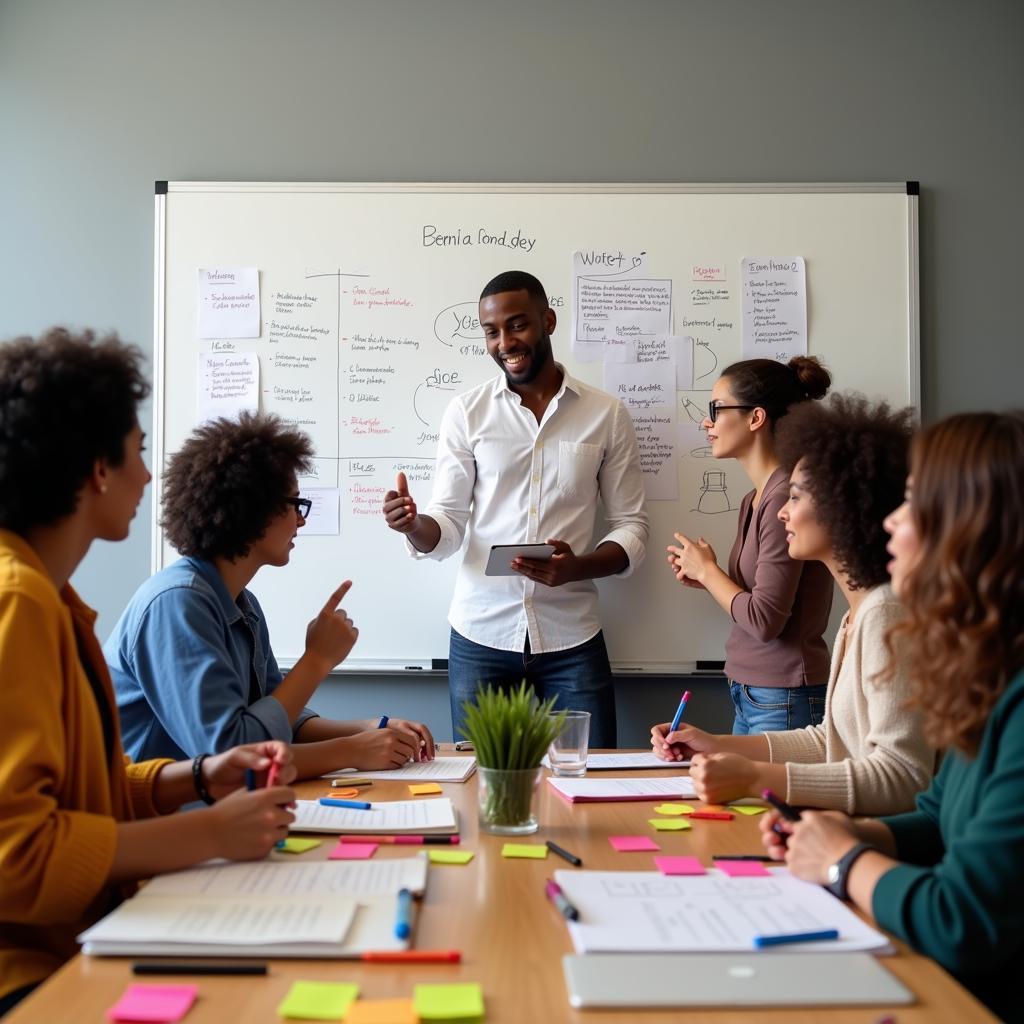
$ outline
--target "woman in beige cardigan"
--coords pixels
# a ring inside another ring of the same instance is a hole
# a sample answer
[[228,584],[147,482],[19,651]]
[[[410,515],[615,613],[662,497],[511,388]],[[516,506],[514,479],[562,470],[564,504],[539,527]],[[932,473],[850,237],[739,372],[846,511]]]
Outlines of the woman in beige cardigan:
[[902,707],[909,695],[908,681],[898,661],[889,675],[880,675],[888,662],[883,638],[902,613],[888,583],[883,517],[903,500],[912,410],[893,412],[885,405],[871,406],[860,396],[835,396],[827,403],[809,403],[794,410],[780,425],[777,447],[782,464],[791,469],[790,498],[778,515],[785,525],[790,557],[827,565],[849,607],[834,643],[823,723],[802,729],[747,736],[712,735],[689,725],[669,734],[666,723],[652,728],[652,745],[657,755],[670,761],[693,757],[691,772],[699,798],[716,803],[773,790],[791,803],[875,815],[912,809],[915,795],[928,786],[935,767],[935,754],[924,738],[920,715]]

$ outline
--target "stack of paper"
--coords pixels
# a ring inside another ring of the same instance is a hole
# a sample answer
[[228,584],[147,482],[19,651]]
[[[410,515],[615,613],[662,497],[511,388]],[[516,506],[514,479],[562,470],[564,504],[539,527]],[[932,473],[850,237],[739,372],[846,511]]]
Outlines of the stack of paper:
[[[660,759],[652,752],[619,752],[615,753],[592,753],[587,756],[586,771],[621,770],[678,769],[690,767],[690,760],[671,762]],[[549,758],[546,754],[542,762],[544,766],[550,768]]]
[[809,933],[838,929],[839,940],[797,943],[775,947],[774,952],[844,952],[889,949],[888,940],[820,886],[798,880],[784,868],[772,868],[768,877],[731,878],[714,869],[697,876],[666,876],[656,872],[556,871],[555,878],[567,898],[579,911],[579,921],[568,923],[576,953],[636,952],[750,952],[755,949],[754,938]]
[[570,802],[631,801],[660,800],[668,798],[696,796],[694,785],[688,775],[669,778],[609,779],[574,779],[549,777],[548,782],[560,797]]
[[425,890],[428,862],[423,854],[411,858],[354,863],[320,862],[293,865],[268,860],[251,864],[218,864],[160,876],[146,885],[140,892],[78,937],[86,954],[108,955],[341,957],[369,950],[394,950],[406,948],[409,941],[394,938],[398,891],[404,888],[420,895]]
[[408,781],[465,782],[472,775],[476,768],[476,758],[471,757],[436,757],[433,761],[421,762],[410,762],[398,768],[378,771],[365,771],[354,769],[344,769],[322,776],[326,778],[344,778],[349,775],[357,776],[362,779]]
[[449,798],[426,800],[396,801],[372,803],[370,809],[353,808],[325,805],[316,801],[298,800],[294,811],[295,819],[289,830],[296,832],[359,833],[378,835],[409,833],[422,834],[449,834],[457,831],[457,822],[454,808]]

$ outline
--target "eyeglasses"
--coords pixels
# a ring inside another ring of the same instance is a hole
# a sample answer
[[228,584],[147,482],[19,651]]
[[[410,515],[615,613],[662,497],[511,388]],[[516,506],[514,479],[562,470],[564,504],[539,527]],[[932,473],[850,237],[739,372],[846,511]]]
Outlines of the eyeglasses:
[[295,508],[300,516],[304,519],[308,519],[312,505],[312,500],[307,498],[289,496],[284,499],[285,504],[289,505]]
[[753,410],[758,406],[746,405],[729,405],[717,404],[712,400],[708,407],[708,418],[713,425],[716,422],[718,413],[723,410]]

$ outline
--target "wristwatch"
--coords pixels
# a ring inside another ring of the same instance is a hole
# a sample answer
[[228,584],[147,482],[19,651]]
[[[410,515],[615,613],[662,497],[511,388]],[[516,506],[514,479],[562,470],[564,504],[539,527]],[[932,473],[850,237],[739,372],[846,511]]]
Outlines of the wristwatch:
[[847,881],[850,869],[863,852],[876,849],[870,843],[861,842],[854,846],[836,862],[829,866],[827,870],[827,883],[825,887],[834,895],[844,901],[848,898]]

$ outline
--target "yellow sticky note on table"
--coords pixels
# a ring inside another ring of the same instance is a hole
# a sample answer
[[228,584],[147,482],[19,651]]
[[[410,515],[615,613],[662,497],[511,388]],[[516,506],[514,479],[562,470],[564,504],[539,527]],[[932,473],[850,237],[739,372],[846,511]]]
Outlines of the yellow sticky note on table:
[[728,809],[747,816],[751,816],[766,812],[769,809],[765,806],[757,805],[742,805],[730,804]]
[[359,985],[354,983],[328,983],[305,981],[295,981],[284,999],[277,1009],[278,1015],[285,1018],[340,1021],[345,1018],[350,1006],[359,993]]
[[282,841],[282,844],[275,848],[280,852],[294,854],[301,854],[322,845],[323,840],[318,839],[289,837]]
[[663,815],[688,815],[694,813],[694,807],[686,803],[663,803],[654,808],[655,813]]
[[428,783],[412,784],[408,787],[411,794],[415,796],[420,795],[440,794],[444,791],[438,783]]
[[368,1000],[362,999],[352,1003],[345,1018],[345,1024],[418,1024],[419,1019],[412,999],[380,999]]
[[432,850],[428,850],[428,856],[431,863],[464,865],[470,861],[474,855],[474,851],[454,850]]
[[462,983],[460,984],[414,984],[414,1000],[415,1010],[422,1020],[447,1019],[481,1018],[485,1012],[481,987],[476,983]]
[[651,825],[658,831],[679,831],[692,829],[692,823],[685,818],[662,818],[658,819],[649,819]]
[[547,857],[548,851],[548,847],[541,845],[526,844],[504,843],[502,850],[502,856],[508,858],[520,858],[543,859]]

